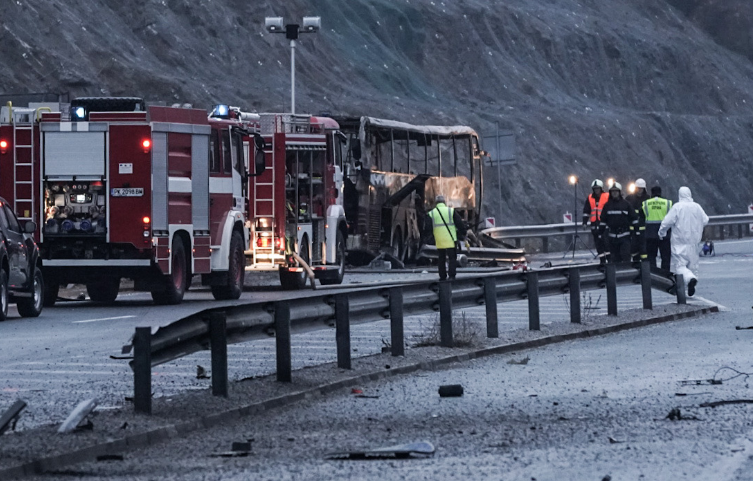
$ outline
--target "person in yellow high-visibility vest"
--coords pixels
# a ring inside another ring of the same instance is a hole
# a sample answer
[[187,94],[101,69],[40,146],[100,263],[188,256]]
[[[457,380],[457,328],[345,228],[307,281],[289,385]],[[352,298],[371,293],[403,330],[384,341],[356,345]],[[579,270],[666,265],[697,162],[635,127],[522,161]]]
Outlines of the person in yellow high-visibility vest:
[[459,237],[464,237],[466,230],[465,224],[456,210],[446,205],[444,196],[438,195],[436,198],[435,208],[428,212],[427,219],[431,221],[431,225],[434,238],[438,253],[438,262],[439,276],[440,280],[446,280],[448,275],[446,261],[449,265],[449,279],[454,279],[456,275],[457,263],[457,244]]
[[662,239],[659,238],[658,233],[662,222],[672,207],[672,201],[661,197],[662,193],[661,187],[655,185],[651,190],[652,198],[643,201],[642,208],[645,216],[647,253],[651,266],[656,266],[657,250],[661,256],[661,268],[668,271],[670,267],[671,251],[671,229],[667,230],[667,235]]

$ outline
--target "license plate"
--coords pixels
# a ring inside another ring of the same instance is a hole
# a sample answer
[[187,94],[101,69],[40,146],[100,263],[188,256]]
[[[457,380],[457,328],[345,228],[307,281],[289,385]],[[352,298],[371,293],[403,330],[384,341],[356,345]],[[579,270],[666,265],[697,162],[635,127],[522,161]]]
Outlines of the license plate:
[[144,188],[111,188],[111,195],[114,197],[138,197],[144,195]]

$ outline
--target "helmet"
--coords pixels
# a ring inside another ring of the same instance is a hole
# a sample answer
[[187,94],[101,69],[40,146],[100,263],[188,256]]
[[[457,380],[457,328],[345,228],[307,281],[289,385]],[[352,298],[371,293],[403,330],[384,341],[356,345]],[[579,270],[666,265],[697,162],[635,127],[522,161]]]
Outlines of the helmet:
[[640,178],[635,181],[635,187],[637,188],[641,188],[646,189],[646,183],[644,179]]
[[591,185],[591,188],[598,187],[602,189],[603,191],[603,183],[601,180],[597,179],[593,181]]
[[618,182],[614,182],[614,184],[610,187],[609,191],[615,190],[622,191],[622,187],[620,183]]

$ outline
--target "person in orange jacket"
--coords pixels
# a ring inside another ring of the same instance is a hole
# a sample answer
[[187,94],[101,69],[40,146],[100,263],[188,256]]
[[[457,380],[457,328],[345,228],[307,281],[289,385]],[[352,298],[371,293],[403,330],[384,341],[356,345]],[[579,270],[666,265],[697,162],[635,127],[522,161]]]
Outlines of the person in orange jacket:
[[606,239],[604,238],[606,225],[601,220],[603,207],[608,200],[609,196],[603,189],[603,182],[597,178],[591,183],[592,192],[586,199],[583,210],[583,226],[585,227],[590,223],[591,227],[591,231],[596,248],[600,263],[605,264],[608,253]]

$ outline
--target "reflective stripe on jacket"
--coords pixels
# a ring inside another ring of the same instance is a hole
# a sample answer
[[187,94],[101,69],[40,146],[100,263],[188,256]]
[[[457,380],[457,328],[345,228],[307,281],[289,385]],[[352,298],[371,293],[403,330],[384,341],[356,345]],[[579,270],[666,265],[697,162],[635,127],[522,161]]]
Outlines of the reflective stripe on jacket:
[[457,239],[457,234],[455,225],[453,221],[454,209],[450,208],[443,203],[440,203],[427,214],[432,220],[433,233],[435,240],[435,244],[438,249],[446,249],[455,247]]
[[590,205],[591,210],[590,221],[592,224],[598,221],[601,221],[601,216],[603,207],[609,199],[609,193],[603,192],[600,196],[597,202],[593,194],[590,194],[588,198]]

